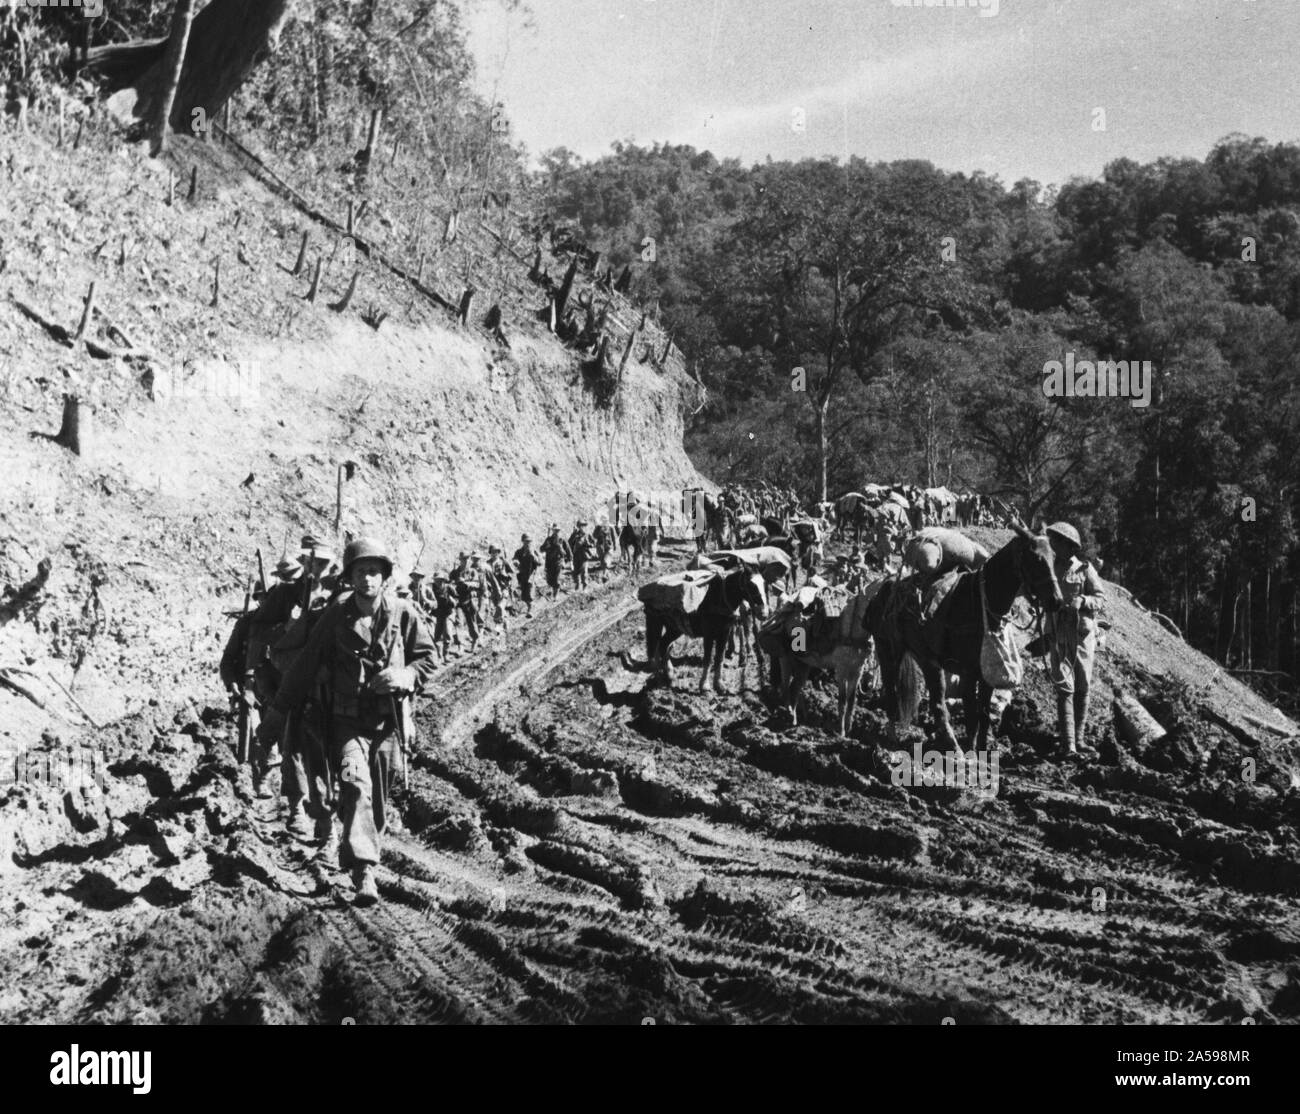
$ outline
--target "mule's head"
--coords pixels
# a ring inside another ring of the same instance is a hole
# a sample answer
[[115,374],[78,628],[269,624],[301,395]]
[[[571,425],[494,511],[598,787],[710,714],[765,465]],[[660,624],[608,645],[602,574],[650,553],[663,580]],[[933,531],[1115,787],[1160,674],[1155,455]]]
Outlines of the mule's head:
[[742,567],[735,573],[740,587],[741,597],[749,606],[754,615],[759,619],[766,618],[767,602],[767,584],[761,570]]
[[1054,612],[1064,604],[1064,598],[1054,572],[1054,553],[1049,539],[1045,533],[1033,533],[1017,522],[1013,527],[1019,539],[1018,560],[1021,580],[1027,595],[1046,611]]

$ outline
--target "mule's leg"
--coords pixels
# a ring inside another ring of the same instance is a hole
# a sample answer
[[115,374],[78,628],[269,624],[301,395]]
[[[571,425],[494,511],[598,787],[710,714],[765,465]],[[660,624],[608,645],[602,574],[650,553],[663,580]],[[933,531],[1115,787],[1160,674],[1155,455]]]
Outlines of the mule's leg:
[[947,707],[946,694],[947,685],[945,672],[941,667],[929,666],[923,669],[931,702],[931,710],[936,722],[937,731],[941,740],[947,747],[960,751],[962,748],[953,730]]
[[794,691],[794,678],[795,662],[784,654],[777,655],[772,655],[779,670],[779,681],[778,688],[780,705],[788,711],[791,717],[792,726],[797,726],[797,717],[795,705],[796,697]]
[[677,637],[665,630],[661,636],[659,646],[660,646],[661,662],[660,672],[666,683],[667,687],[672,688],[674,677],[671,654],[671,649]]
[[881,682],[881,693],[886,714],[891,723],[897,723],[899,719],[899,703],[897,689],[899,663],[877,645],[877,657],[880,664]]
[[728,623],[725,627],[721,627],[716,634],[715,650],[713,664],[713,687],[715,692],[722,693],[727,691],[722,680],[722,671],[724,660],[723,646],[735,632],[735,623]]
[[793,673],[791,691],[791,706],[793,726],[797,726],[797,712],[802,696],[803,689],[809,675],[809,670],[807,666],[798,660],[793,660],[792,665]]
[[856,670],[851,663],[844,672],[840,681],[841,691],[841,735],[845,737],[849,735],[853,723],[860,680],[865,663],[865,658],[862,663]]
[[978,746],[981,727],[986,725],[981,711],[986,708],[986,701],[981,700],[982,678],[969,679],[966,692],[962,700],[963,712],[965,723],[964,728],[968,748]]
[[647,663],[652,671],[656,670],[661,631],[660,625],[657,619],[647,610],[645,615],[646,623],[646,641]]
[[751,627],[749,617],[744,617],[738,627],[738,636],[740,641],[739,692],[745,692],[747,685],[747,676],[746,672],[748,659],[750,655]]
[[851,719],[850,699],[845,678],[841,677],[837,668],[836,677],[837,705],[838,733],[840,737],[847,737],[848,731],[848,724]]
[[[702,637],[703,648],[700,676],[697,689],[701,693],[705,691],[708,679],[710,660],[710,655],[716,651],[713,637],[706,630]],[[721,646],[717,646],[716,652],[721,653]]]
[[978,729],[976,735],[976,749],[987,750],[991,728],[991,702],[994,690],[981,678],[977,684],[978,696]]

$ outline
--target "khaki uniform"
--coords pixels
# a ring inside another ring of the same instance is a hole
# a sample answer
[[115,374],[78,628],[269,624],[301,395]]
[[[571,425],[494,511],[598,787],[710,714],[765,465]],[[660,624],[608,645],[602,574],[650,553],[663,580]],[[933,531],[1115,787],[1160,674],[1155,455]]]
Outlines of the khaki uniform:
[[1074,693],[1081,685],[1085,690],[1090,683],[1095,659],[1099,617],[1104,604],[1104,588],[1094,568],[1072,557],[1067,564],[1057,561],[1056,575],[1065,603],[1061,610],[1046,613],[1045,629],[1050,655],[1051,681],[1059,693]]
[[411,667],[414,692],[421,691],[434,670],[434,646],[419,615],[409,601],[382,597],[374,614],[367,622],[350,593],[330,606],[315,625],[306,646],[285,675],[275,700],[276,709],[288,715],[305,708],[304,723],[317,723],[329,764],[339,781],[338,808],[343,826],[338,860],[345,869],[379,862],[393,772],[401,762],[395,715],[400,711],[400,699],[371,692],[372,679],[387,666]]
[[1049,651],[1050,678],[1056,690],[1058,707],[1058,734],[1063,751],[1074,753],[1077,745],[1084,743],[1088,712],[1089,693],[1098,640],[1098,621],[1104,605],[1104,589],[1099,576],[1091,565],[1072,557],[1067,561],[1057,560],[1053,569],[1064,599],[1061,609],[1046,614],[1044,632]]

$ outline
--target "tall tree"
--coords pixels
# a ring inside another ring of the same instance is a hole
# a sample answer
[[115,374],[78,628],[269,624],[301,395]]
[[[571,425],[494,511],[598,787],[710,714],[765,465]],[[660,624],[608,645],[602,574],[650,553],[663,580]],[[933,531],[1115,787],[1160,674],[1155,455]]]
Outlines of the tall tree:
[[811,406],[818,468],[817,497],[827,499],[831,446],[829,434],[832,403],[851,375],[864,384],[873,376],[872,358],[896,335],[951,313],[967,300],[961,265],[944,259],[945,238],[957,232],[953,222],[945,221],[941,203],[942,177],[937,172],[920,186],[885,167],[873,167],[856,160],[846,167],[825,161],[775,167],[763,175],[762,194],[753,212],[735,225],[722,248],[730,257],[739,306],[753,328],[768,332],[767,346],[785,360],[793,393]]
[[181,76],[194,13],[194,0],[177,0],[173,16],[171,31],[162,65],[165,83],[154,114],[151,130],[152,154],[156,157],[164,151],[170,126],[169,122]]

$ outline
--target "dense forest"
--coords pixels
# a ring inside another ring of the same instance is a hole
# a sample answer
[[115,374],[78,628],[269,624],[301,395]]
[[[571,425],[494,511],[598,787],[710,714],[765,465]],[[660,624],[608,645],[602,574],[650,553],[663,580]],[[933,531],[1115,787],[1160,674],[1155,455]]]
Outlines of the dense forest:
[[[1300,422],[1300,146],[1230,135],[1203,159],[1117,160],[1096,180],[1075,179],[1059,188],[942,171],[925,162],[815,161],[746,166],[686,147],[616,143],[608,156],[585,163],[563,148],[542,154],[534,171],[510,131],[508,108],[476,95],[461,3],[411,0],[317,0],[283,7],[269,44],[225,106],[225,126],[302,189],[337,206],[360,196],[389,242],[417,255],[427,226],[464,210],[519,215],[522,229],[552,218],[632,274],[634,297],[659,313],[710,394],[688,432],[691,456],[714,480],[794,485],[808,499],[836,496],[873,479],[978,489],[1016,504],[1024,518],[1072,519],[1107,570],[1200,647],[1294,708],[1298,655],[1297,427]],[[122,82],[121,60],[137,50],[160,50],[173,29],[173,0],[124,0],[90,20],[76,9],[0,9],[0,69],[8,111],[74,94],[87,106]],[[1042,387],[1048,361],[1101,359],[1151,363],[1150,405],[1114,398],[1047,398]],[[239,16],[249,0],[213,0],[194,18],[194,34],[211,36],[215,15]]]
[[[1076,521],[1107,570],[1205,650],[1282,699],[1293,698],[1297,656],[1297,434],[1300,429],[1300,147],[1236,135],[1223,139],[1204,159],[1116,160],[1098,180],[1075,179],[1059,188],[942,171],[925,162],[807,161],[746,167],[688,147],[615,145],[609,156],[583,164],[565,149],[544,154],[539,177],[546,207],[619,264],[636,262],[638,296],[658,306],[711,393],[689,434],[693,458],[719,481],[792,483],[808,498],[835,497],[868,481],[893,480],[981,490],[1010,500],[1024,516]],[[1150,405],[1123,398],[1046,397],[1045,364],[1073,359],[1151,361]]]

